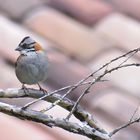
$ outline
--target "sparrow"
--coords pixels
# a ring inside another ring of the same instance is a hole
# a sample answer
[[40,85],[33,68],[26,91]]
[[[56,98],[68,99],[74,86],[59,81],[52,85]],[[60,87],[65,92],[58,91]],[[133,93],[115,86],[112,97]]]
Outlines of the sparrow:
[[18,46],[15,50],[20,52],[20,56],[18,57],[16,62],[15,65],[15,72],[18,79],[22,84],[22,89],[26,89],[25,84],[30,85],[37,84],[39,86],[40,90],[44,91],[43,87],[42,89],[39,83],[41,81],[45,81],[47,79],[48,73],[47,74],[48,68],[48,59],[41,46],[41,45],[31,38],[32,37],[27,36],[26,37],[25,36],[21,42],[20,42]]

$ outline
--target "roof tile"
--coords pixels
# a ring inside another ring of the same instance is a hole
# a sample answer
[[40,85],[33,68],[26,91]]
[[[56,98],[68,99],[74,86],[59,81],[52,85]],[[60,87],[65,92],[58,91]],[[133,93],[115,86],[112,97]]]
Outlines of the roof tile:
[[99,36],[101,36],[109,42],[109,41],[115,45],[115,46],[122,47],[122,49],[130,50],[135,48],[139,47],[140,41],[140,26],[139,22],[121,14],[115,13],[114,13],[105,18],[96,26],[96,30],[94,27],[93,31],[97,30],[95,31],[97,32]]
[[73,17],[74,17],[84,23],[88,25],[92,25],[112,11],[112,9],[111,5],[108,4],[102,1],[94,0],[75,0],[77,1],[73,0],[52,0],[48,1],[49,4],[50,5],[58,9],[59,9]]
[[19,20],[20,18],[21,20],[26,13],[27,12],[33,10],[31,9],[37,6],[42,4],[41,0],[23,0],[25,1],[21,0],[12,0],[8,1],[10,0],[5,0],[4,2],[1,0],[0,1],[0,9],[4,11],[11,17]]
[[[44,132],[40,129],[38,128],[40,127],[35,127],[33,124],[29,123],[28,124],[26,120],[26,122],[19,119],[17,119],[15,118],[1,113],[0,121],[1,125],[0,129],[1,133],[0,138],[3,140],[9,140],[7,139],[14,140],[18,140],[16,139],[22,140],[26,140],[24,139],[29,140],[33,139],[36,140],[47,140],[45,139],[54,140],[58,140],[58,138],[56,138],[48,133]],[[7,132],[8,130],[8,134],[7,136]]]
[[116,9],[117,9],[122,12],[124,12],[124,13],[129,15],[135,18],[140,19],[140,13],[139,15],[140,11],[140,7],[139,9],[140,5],[140,1],[138,0],[107,0],[106,1],[111,3],[109,4],[112,4],[115,8]]

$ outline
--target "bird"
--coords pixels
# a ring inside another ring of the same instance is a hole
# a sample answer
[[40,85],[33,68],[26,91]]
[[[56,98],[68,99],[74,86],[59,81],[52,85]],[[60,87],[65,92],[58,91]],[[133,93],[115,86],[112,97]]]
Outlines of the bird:
[[48,58],[43,49],[41,45],[29,36],[25,36],[27,37],[24,37],[15,50],[15,51],[19,51],[20,54],[16,61],[15,66],[15,71],[17,78],[22,84],[22,89],[27,89],[25,85],[32,85],[36,84],[40,87],[38,88],[44,92],[48,92],[40,86],[39,82],[44,81],[47,79],[48,75],[48,68],[49,62]]

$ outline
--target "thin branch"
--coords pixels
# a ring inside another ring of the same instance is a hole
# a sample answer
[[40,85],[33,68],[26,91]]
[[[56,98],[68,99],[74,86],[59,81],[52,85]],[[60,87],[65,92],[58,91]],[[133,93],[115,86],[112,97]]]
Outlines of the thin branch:
[[78,99],[75,103],[75,104],[70,112],[66,118],[67,119],[69,119],[74,112],[77,106],[81,100],[89,91],[92,86],[96,83],[102,79],[100,78],[102,78],[106,75],[112,73],[112,72],[117,70],[121,68],[133,66],[140,66],[140,63],[130,63],[132,64],[128,64],[120,65],[109,70],[105,70],[104,73],[99,76],[95,79],[93,79],[93,82],[89,84],[87,88],[86,88]]
[[[113,59],[108,62],[102,66],[94,72],[93,71],[93,76],[95,74],[104,68],[107,67],[112,63],[118,60],[127,56],[131,54],[133,55],[137,53],[138,52],[140,51],[140,48],[137,48],[128,52]],[[134,53],[134,54],[133,54],[133,53]]]
[[[41,112],[45,112],[51,109],[55,106],[65,98],[66,98],[69,93],[67,92],[59,99],[61,100],[58,100],[51,104],[50,106],[45,109],[41,110]],[[93,82],[91,81],[87,82],[83,82],[85,83],[90,84]],[[108,80],[102,80],[99,82],[104,82]],[[82,84],[83,86],[83,83]]]
[[[60,92],[71,89],[71,88],[76,86],[76,83],[75,85],[71,85],[58,89],[48,93],[45,95],[44,95],[41,97],[26,104],[26,106],[25,104],[23,108],[26,108],[32,105],[32,104],[36,104],[35,103],[40,101],[48,97]],[[91,83],[91,81],[89,81],[87,82],[82,83],[78,86],[81,86],[86,85]]]
[[[66,118],[67,119],[69,119],[71,117],[75,110],[77,106],[81,100],[85,95],[86,94],[88,93],[91,87],[91,85],[92,87],[94,83],[95,85],[95,83],[100,81],[102,77],[103,77],[107,74],[112,72],[113,71],[117,70],[123,66],[125,67],[125,65],[123,65],[124,63],[128,61],[128,59],[129,59],[133,56],[139,51],[140,51],[140,48],[136,48],[138,49],[135,49],[126,53],[127,54],[124,54],[114,59],[113,59],[109,62],[104,65],[100,68],[91,74],[93,74],[93,75],[101,70],[105,67],[106,67],[105,71],[103,71],[105,72],[96,78],[92,80],[94,81],[90,84],[89,85],[83,92],[78,99],[74,105],[72,109]],[[115,61],[116,61],[124,57],[125,57],[128,56],[128,58],[127,58],[121,63],[116,67],[111,69],[112,70],[107,70],[108,66]],[[138,66],[139,66],[139,64],[135,65]],[[131,54],[130,55],[130,56],[127,55]],[[131,65],[133,65],[132,63]]]
[[59,127],[64,129],[70,132],[71,132],[82,135],[86,136],[92,139],[101,140],[108,140],[112,139],[107,135],[109,134],[104,134],[100,132],[95,129],[90,127],[87,125],[82,123],[80,124],[64,120],[65,119],[58,118],[54,119],[53,117],[42,113],[38,111],[34,111],[29,109],[25,110],[22,110],[21,108],[3,103],[0,102],[0,112],[2,112],[12,116],[14,116],[20,119],[24,119],[32,121],[39,123],[41,123],[47,126],[52,127]]
[[[120,63],[118,67],[122,66],[125,62],[126,62],[139,51],[139,47],[138,49],[136,49],[127,53],[112,60],[108,63],[104,65],[104,66],[99,69],[98,68],[97,72],[99,71],[105,66],[107,66],[104,72],[105,73],[107,73],[104,75],[108,74],[108,70],[107,69],[109,65],[110,64],[115,61],[123,57],[125,57],[129,54],[131,54],[131,55],[127,57],[129,58],[127,58],[121,63]],[[71,111],[66,118],[67,119],[69,119],[73,113],[76,107],[81,100],[84,96],[86,94],[87,94],[91,86],[96,82],[97,82],[101,81],[101,77],[100,80],[98,77],[97,79],[99,80],[94,79],[96,80],[91,83],[90,84],[84,91],[82,95],[81,93],[81,95],[78,99],[74,105],[74,106]],[[70,88],[69,91],[65,92],[67,93],[63,95],[61,99],[61,100],[59,100],[53,103],[47,108],[42,110],[42,112],[45,112],[51,109],[55,106],[62,100],[72,92],[75,88],[78,88],[76,87],[72,87],[74,88]],[[96,72],[95,70],[94,75]],[[84,80],[86,80],[85,78]]]
[[123,129],[135,123],[140,122],[140,117],[136,119],[134,119],[134,120],[130,122],[130,121],[127,123],[117,128],[111,132],[109,134],[110,138],[111,137],[118,132]]
[[140,117],[136,119],[134,119],[134,117],[138,111],[140,104],[140,102],[137,107],[131,117],[128,123],[125,124],[117,128],[111,132],[109,134],[110,138],[111,137],[118,132],[123,129],[137,122],[140,122]]
[[118,57],[113,59],[109,62],[104,65],[103,66],[103,67],[107,66],[113,62],[114,62],[129,55],[130,55],[124,62],[123,61],[121,65],[125,62],[130,58],[136,54],[136,53],[140,51],[140,47],[138,48],[137,48],[126,53]]
[[137,107],[131,117],[129,121],[130,123],[134,118],[134,117],[138,111],[140,105],[140,101]]
[[122,63],[119,64],[120,67],[122,65],[126,62],[139,51],[137,51],[133,52],[129,57],[128,55],[128,59],[127,57]]
[[[37,99],[43,96],[45,94],[42,91],[33,89],[28,89],[28,95],[23,91],[25,90],[20,89],[16,89],[12,88],[10,89],[5,89],[7,90],[0,89],[0,98],[21,98],[26,97],[37,98]],[[78,106],[73,115],[79,120],[82,122],[86,122],[89,126],[94,128],[99,131],[99,132],[107,134],[105,133],[107,133],[97,122],[93,117],[92,115],[87,112],[79,105]],[[58,105],[67,110],[70,111],[74,105],[74,102],[66,98],[65,99],[58,104]],[[60,94],[54,94],[56,95],[49,96],[44,99],[44,100],[52,103],[58,100],[60,100],[61,96]]]
[[88,93],[88,88],[86,88],[85,92],[82,94],[80,96],[75,103],[72,109],[66,118],[66,120],[70,120],[69,119],[72,115],[77,107],[79,103],[84,96],[84,95]]

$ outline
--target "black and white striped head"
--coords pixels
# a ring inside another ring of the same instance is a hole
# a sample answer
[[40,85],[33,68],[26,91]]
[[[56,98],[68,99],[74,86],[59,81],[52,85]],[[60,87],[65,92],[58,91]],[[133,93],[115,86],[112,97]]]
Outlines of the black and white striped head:
[[28,37],[24,37],[23,39],[15,50],[20,52],[21,54],[25,54],[29,52],[35,52],[43,49],[42,48],[36,41],[35,43],[35,39],[34,41],[31,37],[27,36]]

